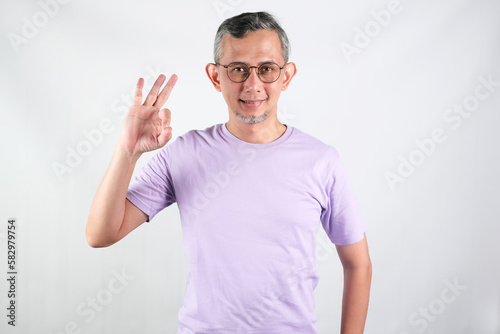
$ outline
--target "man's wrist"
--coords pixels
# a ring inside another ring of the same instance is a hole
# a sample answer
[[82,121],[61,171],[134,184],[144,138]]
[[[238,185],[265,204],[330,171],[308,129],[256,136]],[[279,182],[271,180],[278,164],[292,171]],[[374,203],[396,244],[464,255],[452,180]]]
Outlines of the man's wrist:
[[115,150],[115,155],[121,163],[122,162],[123,162],[127,164],[135,166],[136,162],[138,161],[142,154],[143,153],[134,153],[127,150],[122,147],[119,142]]

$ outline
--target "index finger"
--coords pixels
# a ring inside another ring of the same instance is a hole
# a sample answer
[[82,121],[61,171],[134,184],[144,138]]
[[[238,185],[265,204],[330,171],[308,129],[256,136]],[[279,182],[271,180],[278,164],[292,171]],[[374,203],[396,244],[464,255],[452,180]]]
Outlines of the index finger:
[[173,74],[168,81],[163,89],[158,96],[158,97],[153,105],[159,108],[161,108],[165,103],[168,99],[169,95],[178,79],[177,75]]
[[136,87],[134,93],[133,104],[140,105],[142,102],[142,92],[144,84],[144,79],[140,77],[136,85]]

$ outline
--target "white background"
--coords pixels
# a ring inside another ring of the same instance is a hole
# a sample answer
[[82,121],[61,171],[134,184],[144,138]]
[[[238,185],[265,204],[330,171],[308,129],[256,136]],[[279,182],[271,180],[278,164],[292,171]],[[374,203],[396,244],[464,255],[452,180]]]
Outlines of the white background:
[[[70,1],[66,2],[2,1],[0,5],[0,171],[0,310],[0,333],[175,333],[186,282],[187,269],[177,206],[173,205],[110,248],[94,249],[87,245],[84,232],[91,201],[106,169],[119,136],[122,115],[138,78],[145,77],[148,91],[157,75],[175,73],[180,77],[166,106],[172,110],[174,138],[191,129],[202,129],[228,120],[228,112],[222,96],[213,89],[203,69],[212,60],[212,43],[217,28],[224,18],[248,11],[266,10],[275,15],[288,33],[292,46],[291,60],[297,64],[298,73],[280,99],[279,119],[337,148],[349,172],[368,226],[368,238],[374,269],[370,308],[365,332],[377,334],[449,333],[486,334],[500,333],[499,151],[500,99],[500,2],[492,0],[420,1],[402,0],[392,8],[389,1],[256,1],[243,0],[197,1]],[[342,269],[333,245],[320,247],[319,271],[321,278],[316,291],[317,330],[322,334],[339,333],[342,280]],[[7,325],[7,219],[18,219],[17,247],[16,328]],[[391,186],[386,175],[404,172],[401,159],[412,160],[415,166]],[[62,173],[53,167],[67,164],[68,155],[78,148],[86,154],[70,161],[73,166]],[[448,109],[467,102],[472,112],[464,117]],[[390,8],[394,11],[380,26],[373,13]],[[433,132],[441,130],[441,143],[429,144]],[[85,132],[101,131],[90,146]],[[490,77],[497,86],[475,88]],[[341,50],[348,44],[358,51],[348,56]],[[139,162],[138,169],[153,155],[147,153]],[[427,155],[416,143],[427,143]],[[317,240],[327,240],[322,232]],[[116,279],[117,272],[127,278]]]

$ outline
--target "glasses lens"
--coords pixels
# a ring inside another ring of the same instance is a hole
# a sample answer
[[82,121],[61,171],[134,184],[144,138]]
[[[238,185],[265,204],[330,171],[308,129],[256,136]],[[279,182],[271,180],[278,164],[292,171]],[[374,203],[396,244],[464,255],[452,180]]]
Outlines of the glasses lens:
[[229,65],[227,69],[229,78],[233,81],[236,82],[242,82],[246,80],[246,79],[249,75],[249,69],[247,65],[238,63],[233,63]]
[[259,76],[263,82],[265,82],[270,83],[275,81],[279,78],[280,72],[280,68],[277,64],[273,63],[263,63],[259,68]]

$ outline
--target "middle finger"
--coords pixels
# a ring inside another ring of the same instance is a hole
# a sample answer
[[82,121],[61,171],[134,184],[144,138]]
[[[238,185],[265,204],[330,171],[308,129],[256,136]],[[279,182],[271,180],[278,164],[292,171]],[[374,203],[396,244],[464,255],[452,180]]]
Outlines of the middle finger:
[[161,73],[155,82],[151,90],[146,98],[144,102],[144,105],[152,106],[156,100],[161,86],[166,78],[165,75],[162,74]]

